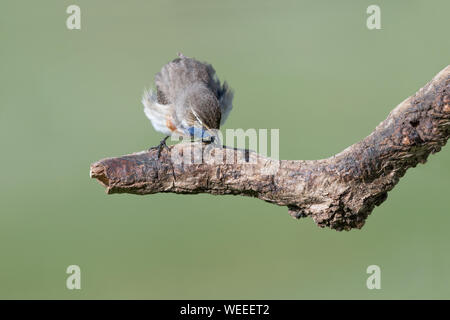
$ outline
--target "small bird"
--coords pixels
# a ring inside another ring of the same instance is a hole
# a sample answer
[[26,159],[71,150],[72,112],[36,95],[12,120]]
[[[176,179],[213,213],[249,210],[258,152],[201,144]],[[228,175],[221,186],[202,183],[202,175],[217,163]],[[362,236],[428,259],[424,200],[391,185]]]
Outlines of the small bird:
[[158,148],[158,158],[163,147],[167,148],[166,139],[175,134],[187,137],[201,139],[206,142],[214,141],[215,133],[225,121],[232,108],[233,92],[225,81],[222,85],[214,69],[210,64],[201,62],[178,53],[178,57],[164,66],[160,72],[155,75],[156,93],[152,90],[145,91],[142,100],[145,114],[150,120],[154,129],[166,135],[159,145],[150,149]]

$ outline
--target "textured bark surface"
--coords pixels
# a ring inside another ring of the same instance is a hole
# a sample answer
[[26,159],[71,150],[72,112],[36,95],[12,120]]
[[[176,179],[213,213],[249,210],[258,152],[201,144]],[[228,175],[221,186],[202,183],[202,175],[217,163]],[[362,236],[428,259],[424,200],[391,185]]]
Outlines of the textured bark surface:
[[[106,188],[108,194],[116,193],[151,194],[161,192],[187,194],[208,193],[218,195],[229,194],[251,196],[282,206],[287,206],[291,215],[296,218],[311,216],[319,227],[328,227],[338,230],[348,230],[362,227],[367,217],[376,206],[381,204],[387,197],[387,192],[391,190],[408,169],[426,161],[429,154],[437,152],[445,145],[450,134],[450,65],[437,75],[424,87],[396,107],[389,115],[369,136],[338,154],[327,159],[310,161],[294,160],[275,160],[261,156],[251,151],[216,147],[199,143],[181,143],[162,151],[161,157],[157,159],[157,149],[114,158],[103,159],[91,165],[91,177],[99,180]],[[193,148],[201,148],[204,152],[193,157],[200,163],[180,163],[174,160],[177,156],[191,154]],[[227,163],[213,163],[212,159],[223,158]]]

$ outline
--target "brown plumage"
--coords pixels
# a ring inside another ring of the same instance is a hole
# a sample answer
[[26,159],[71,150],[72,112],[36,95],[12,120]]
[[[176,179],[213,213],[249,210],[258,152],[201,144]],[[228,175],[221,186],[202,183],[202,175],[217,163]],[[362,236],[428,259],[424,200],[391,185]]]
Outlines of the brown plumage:
[[214,69],[210,64],[201,62],[183,55],[179,53],[179,57],[165,65],[155,77],[156,95],[151,92],[146,93],[143,98],[144,109],[155,129],[169,135],[175,131],[182,134],[198,136],[198,132],[191,128],[202,128],[206,130],[219,129],[224,122],[232,107],[233,93],[225,81],[222,86],[217,76]]

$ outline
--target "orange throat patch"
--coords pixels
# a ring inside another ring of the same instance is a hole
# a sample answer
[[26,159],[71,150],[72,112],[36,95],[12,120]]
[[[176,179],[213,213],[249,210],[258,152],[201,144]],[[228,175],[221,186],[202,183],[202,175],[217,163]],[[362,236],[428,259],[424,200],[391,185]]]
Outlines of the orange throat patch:
[[173,132],[178,129],[176,127],[169,118],[166,119],[166,124],[167,128]]

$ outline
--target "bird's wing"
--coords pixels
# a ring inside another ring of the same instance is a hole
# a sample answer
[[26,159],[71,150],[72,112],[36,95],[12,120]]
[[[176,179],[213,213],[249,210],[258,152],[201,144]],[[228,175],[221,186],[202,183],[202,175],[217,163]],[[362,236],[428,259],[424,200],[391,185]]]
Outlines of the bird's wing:
[[190,109],[195,118],[194,125],[197,124],[208,129],[210,129],[211,128],[203,123],[203,122],[196,111],[195,110],[194,108],[190,107]]
[[199,86],[199,88],[190,94],[185,101],[189,107],[188,112],[187,118],[191,119],[195,122],[208,129],[220,129],[221,111],[218,100],[214,94],[206,88]]
[[[179,124],[179,129],[184,135],[189,136],[193,136],[197,138],[202,138],[214,136],[216,135],[216,130],[218,130],[220,121],[220,113],[218,110],[215,112],[209,112],[195,106],[190,106],[179,110],[180,110],[176,117],[178,119],[180,119]],[[214,119],[214,115],[216,115],[216,119]]]

